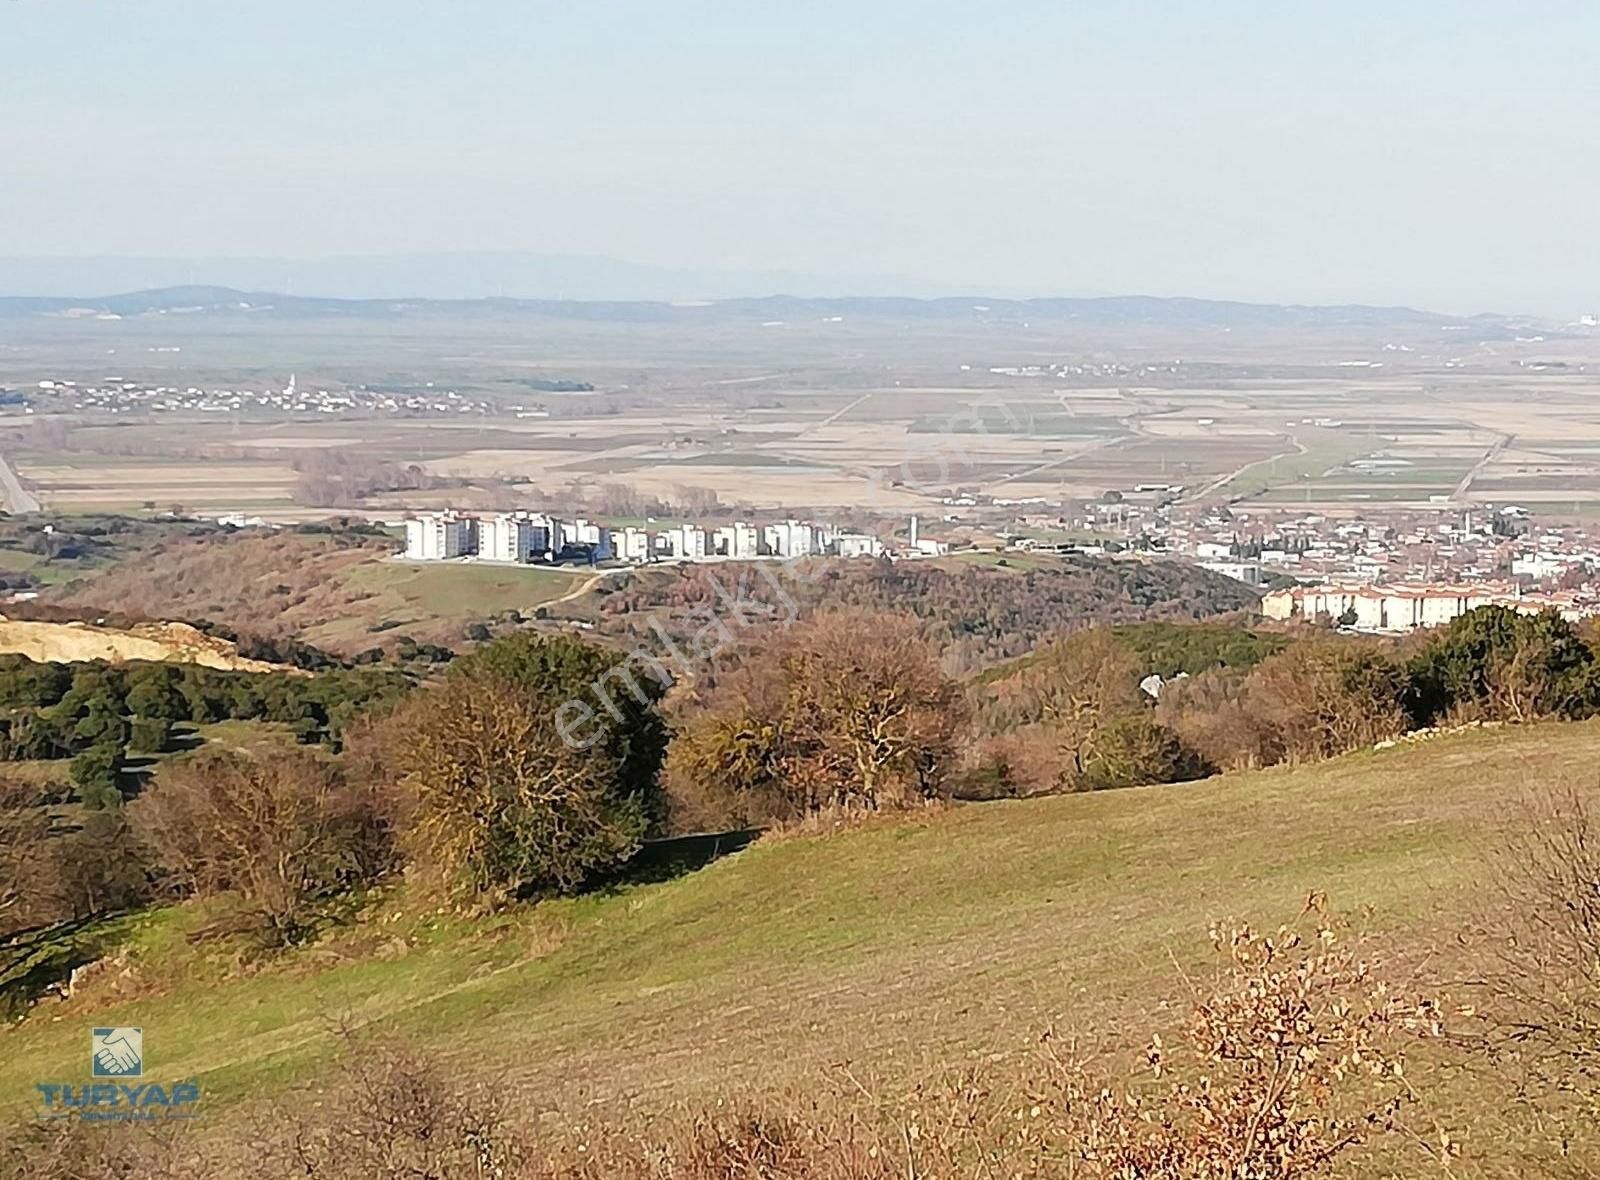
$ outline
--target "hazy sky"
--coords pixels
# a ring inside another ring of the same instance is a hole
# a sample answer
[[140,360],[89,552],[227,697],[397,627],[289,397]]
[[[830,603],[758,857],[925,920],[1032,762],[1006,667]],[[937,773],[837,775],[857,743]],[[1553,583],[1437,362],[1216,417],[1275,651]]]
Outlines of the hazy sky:
[[1573,2],[1113,0],[209,0],[0,0],[0,254],[313,255],[515,249],[605,255],[667,265],[909,275],[970,286],[1057,293],[1158,293],[1312,302],[1406,302],[1444,310],[1573,313],[1600,307],[1600,4]]

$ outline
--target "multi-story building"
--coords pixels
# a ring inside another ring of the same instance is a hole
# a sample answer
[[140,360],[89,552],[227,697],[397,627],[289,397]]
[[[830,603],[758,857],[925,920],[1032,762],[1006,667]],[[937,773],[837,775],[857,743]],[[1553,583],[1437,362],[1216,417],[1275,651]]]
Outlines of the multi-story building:
[[817,541],[818,529],[813,524],[791,520],[765,526],[763,531],[766,548],[772,554],[779,557],[790,558],[809,556],[819,552],[821,548]]
[[704,529],[693,525],[686,524],[674,531],[674,556],[680,559],[702,560],[711,554],[709,539]]
[[839,557],[880,556],[883,551],[883,544],[877,537],[866,534],[854,533],[840,533],[833,538]]
[[612,556],[612,533],[608,526],[580,519],[565,527],[566,545],[587,550],[592,560],[609,560]]
[[1197,563],[1203,568],[1251,586],[1258,586],[1263,582],[1261,566],[1258,562],[1231,560],[1206,560]]
[[438,560],[455,558],[472,553],[476,548],[476,523],[471,517],[463,517],[451,512],[422,513],[405,521],[406,535],[406,557],[420,560]]
[[627,527],[615,535],[616,547],[616,554],[620,559],[631,562],[642,563],[650,561],[654,555],[651,535],[643,529],[635,527]]
[[1521,593],[1517,587],[1487,582],[1463,585],[1417,585],[1305,586],[1271,592],[1262,598],[1261,609],[1266,618],[1284,620],[1292,618],[1326,619],[1363,631],[1391,633],[1444,625],[1478,607],[1500,605],[1528,615],[1554,609],[1570,622],[1600,614],[1600,600],[1576,593]]
[[748,560],[757,557],[760,553],[760,532],[753,526],[744,522],[737,522],[731,525],[719,527],[716,531],[714,539],[715,552],[722,556],[737,559]]
[[528,562],[536,551],[542,551],[533,522],[521,514],[500,513],[480,520],[478,551],[480,557],[487,560],[522,563]]
[[554,556],[561,549],[562,522],[544,514],[533,513],[527,515],[532,535],[532,549],[535,554]]

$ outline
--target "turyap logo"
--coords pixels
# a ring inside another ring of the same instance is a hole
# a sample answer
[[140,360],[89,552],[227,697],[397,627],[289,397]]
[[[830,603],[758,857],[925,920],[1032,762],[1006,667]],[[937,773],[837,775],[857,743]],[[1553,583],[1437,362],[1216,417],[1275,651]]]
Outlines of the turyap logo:
[[200,1098],[200,1087],[194,1080],[164,1084],[138,1081],[144,1074],[145,1061],[142,1028],[132,1027],[96,1027],[91,1030],[89,1075],[95,1079],[119,1079],[81,1084],[64,1082],[35,1084],[40,1100],[39,1118],[110,1122],[148,1121],[195,1118]]
[[116,1078],[141,1077],[143,1072],[143,1052],[142,1029],[131,1027],[93,1028],[91,1040],[92,1076],[98,1078]]

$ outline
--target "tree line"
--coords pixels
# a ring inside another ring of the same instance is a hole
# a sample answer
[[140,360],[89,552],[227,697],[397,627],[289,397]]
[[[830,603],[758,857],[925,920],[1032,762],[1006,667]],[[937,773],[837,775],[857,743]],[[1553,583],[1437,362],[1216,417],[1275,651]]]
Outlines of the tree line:
[[177,723],[206,724],[224,720],[265,720],[291,725],[300,741],[337,743],[345,726],[361,711],[404,690],[405,678],[393,670],[331,668],[315,676],[218,670],[191,664],[139,662],[118,665],[41,663],[16,655],[0,655],[0,762],[72,759],[70,773],[86,806],[103,808],[120,802],[121,774],[127,754],[161,754],[171,750]]
[[[977,736],[969,755],[968,786],[974,794],[1022,794],[1176,781],[1222,771],[1325,758],[1438,725],[1588,717],[1600,709],[1600,669],[1595,638],[1552,612],[1530,615],[1493,605],[1465,614],[1446,627],[1400,639],[1339,635],[1313,628],[1265,634],[1209,623],[1191,628],[1159,625],[1083,630],[986,679],[974,702]],[[1153,672],[1163,677],[1157,699],[1138,688],[1140,678]]]

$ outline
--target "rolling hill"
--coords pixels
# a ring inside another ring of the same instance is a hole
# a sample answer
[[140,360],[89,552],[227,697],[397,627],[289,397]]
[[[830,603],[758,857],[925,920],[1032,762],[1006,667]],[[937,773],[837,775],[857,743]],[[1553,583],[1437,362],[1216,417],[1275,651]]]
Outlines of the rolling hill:
[[[1177,1020],[1188,993],[1183,979],[1206,972],[1208,922],[1233,915],[1266,926],[1293,919],[1313,890],[1355,915],[1398,976],[1449,982],[1471,967],[1455,935],[1473,914],[1482,855],[1535,764],[1541,781],[1570,781],[1593,795],[1600,722],[1465,732],[1313,765],[1224,776],[1198,783],[963,807],[827,836],[765,840],[673,879],[633,884],[475,922],[408,907],[401,892],[376,901],[359,922],[279,961],[241,967],[232,953],[188,941],[204,915],[187,907],[119,920],[99,936],[108,964],[70,1000],[37,1006],[25,1022],[0,1032],[0,1095],[22,1105],[39,1077],[83,1074],[90,1025],[142,1026],[150,1079],[199,1079],[209,1127],[224,1128],[245,1102],[321,1078],[348,1028],[393,1038],[495,1078],[539,1111],[626,1108],[648,1111],[731,1093],[820,1086],[842,1067],[898,1082],[972,1062],[1026,1061],[1047,1026],[1118,1053]],[[1426,1068],[1411,1075],[1436,1118],[1457,1131],[1473,1168],[1527,1170],[1535,1146],[1490,1079]]]

